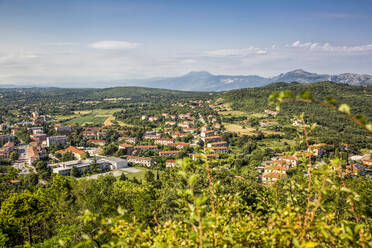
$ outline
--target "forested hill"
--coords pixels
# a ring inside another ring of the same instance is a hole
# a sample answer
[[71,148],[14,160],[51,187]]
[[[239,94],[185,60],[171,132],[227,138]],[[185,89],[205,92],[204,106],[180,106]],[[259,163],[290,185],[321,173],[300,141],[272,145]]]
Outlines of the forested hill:
[[[235,90],[228,91],[221,95],[224,103],[229,103],[233,110],[240,110],[249,113],[257,113],[262,112],[266,109],[274,109],[275,107],[269,105],[268,97],[274,92],[278,92],[286,90],[292,91],[295,95],[305,90],[310,91],[315,99],[320,100],[324,100],[327,96],[331,96],[337,100],[337,104],[345,103],[349,105],[353,114],[362,114],[367,118],[367,122],[372,122],[372,89],[329,82],[320,82],[316,83],[305,84],[295,83],[274,83],[264,87]],[[365,132],[358,127],[341,114],[318,105],[305,103],[300,103],[286,103],[282,105],[278,119],[282,121],[281,123],[291,123],[291,119],[295,116],[305,113],[305,121],[312,123],[316,123],[320,126],[314,134],[318,135],[318,141],[337,143],[342,142],[347,143],[351,140],[356,141],[353,143],[365,143],[372,142]]]
[[207,97],[216,93],[181,91],[153,88],[137,87],[113,87],[115,88],[95,89],[73,89],[51,88],[39,88],[5,89],[0,89],[0,102],[10,103],[14,101],[23,101],[29,104],[40,102],[61,102],[102,100],[108,98],[131,98],[132,100],[151,99],[165,99],[194,98]]

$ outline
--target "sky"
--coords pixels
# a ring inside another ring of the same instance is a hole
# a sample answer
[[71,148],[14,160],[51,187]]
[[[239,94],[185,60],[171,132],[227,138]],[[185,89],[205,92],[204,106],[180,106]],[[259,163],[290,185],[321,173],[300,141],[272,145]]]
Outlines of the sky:
[[372,74],[372,0],[294,0],[259,0],[197,0],[163,0],[130,0],[0,0],[0,84],[24,84],[41,83],[61,86],[65,83],[80,83],[158,77],[171,77],[183,75],[191,71],[207,71],[219,75],[249,75],[272,76],[299,68],[312,72],[334,74],[349,72]]

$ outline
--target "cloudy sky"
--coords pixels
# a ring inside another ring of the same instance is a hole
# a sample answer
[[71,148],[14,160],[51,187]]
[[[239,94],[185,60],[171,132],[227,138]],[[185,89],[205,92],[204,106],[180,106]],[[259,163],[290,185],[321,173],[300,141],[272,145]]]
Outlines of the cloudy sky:
[[270,1],[206,0],[133,1],[119,0],[0,0],[0,84],[29,83],[48,83],[62,86],[66,82],[82,82],[177,76],[193,71],[205,70],[215,74],[272,76],[279,73],[301,68],[312,72],[333,74],[347,72],[372,74],[372,0],[321,0]]

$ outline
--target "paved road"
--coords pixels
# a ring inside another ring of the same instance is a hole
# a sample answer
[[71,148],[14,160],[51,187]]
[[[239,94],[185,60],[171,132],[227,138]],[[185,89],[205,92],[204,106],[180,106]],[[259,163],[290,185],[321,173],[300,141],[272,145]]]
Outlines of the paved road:
[[19,156],[18,160],[14,162],[13,167],[21,170],[21,173],[19,174],[25,174],[29,173],[30,169],[31,168],[26,167],[25,164],[26,163],[28,163],[28,156],[27,152],[28,148],[28,145],[24,144],[21,144],[17,147]]

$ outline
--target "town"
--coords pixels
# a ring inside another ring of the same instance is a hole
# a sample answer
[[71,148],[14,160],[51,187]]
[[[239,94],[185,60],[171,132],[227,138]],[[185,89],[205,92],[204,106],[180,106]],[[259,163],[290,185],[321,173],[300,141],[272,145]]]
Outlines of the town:
[[[233,158],[237,167],[249,163],[254,165],[257,180],[268,185],[278,180],[287,178],[287,173],[309,159],[324,164],[336,150],[332,144],[322,143],[314,143],[307,147],[296,147],[295,141],[286,139],[278,129],[277,117],[281,112],[267,109],[260,113],[250,114],[232,110],[227,104],[221,103],[220,99],[204,97],[199,99],[172,101],[169,106],[162,103],[150,103],[144,107],[134,103],[132,107],[114,109],[118,111],[101,109],[99,114],[103,117],[96,122],[80,121],[86,117],[80,113],[92,113],[84,109],[74,110],[72,115],[61,115],[57,112],[45,111],[46,107],[36,104],[13,110],[13,114],[2,116],[0,127],[0,142],[2,146],[0,150],[0,160],[3,165],[10,165],[17,170],[18,177],[13,178],[11,182],[16,184],[21,182],[21,178],[31,173],[38,173],[40,181],[46,183],[53,173],[80,178],[94,178],[109,174],[139,179],[147,171],[159,172],[167,168],[179,167],[179,162],[186,158],[193,160],[204,160],[216,166],[221,165]],[[348,152],[348,144],[344,144],[336,151],[347,156],[345,168],[349,176],[359,176],[370,177],[372,163],[370,152]],[[295,130],[301,130],[305,124],[300,120],[292,118],[288,124]],[[130,100],[130,98],[112,98],[101,101],[116,104]],[[98,102],[86,102],[85,105],[94,108]],[[278,144],[275,149],[271,148],[268,144]],[[64,104],[52,108],[63,108]]]

